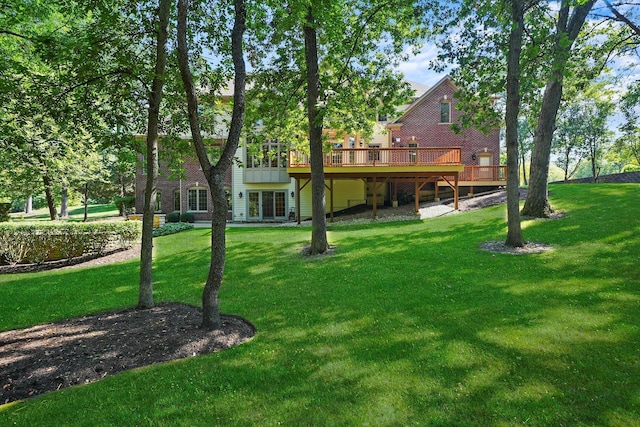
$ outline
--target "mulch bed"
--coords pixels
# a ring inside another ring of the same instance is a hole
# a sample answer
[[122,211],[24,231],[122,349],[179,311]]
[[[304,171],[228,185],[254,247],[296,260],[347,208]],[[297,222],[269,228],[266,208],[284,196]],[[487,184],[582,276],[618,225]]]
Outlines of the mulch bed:
[[236,316],[222,314],[223,327],[221,331],[207,331],[199,328],[202,317],[200,309],[185,304],[167,303],[145,310],[129,310],[71,319],[60,322],[0,333],[0,405],[78,384],[86,384],[123,371],[156,363],[192,357],[210,353],[238,345],[250,339],[256,333],[252,323]]

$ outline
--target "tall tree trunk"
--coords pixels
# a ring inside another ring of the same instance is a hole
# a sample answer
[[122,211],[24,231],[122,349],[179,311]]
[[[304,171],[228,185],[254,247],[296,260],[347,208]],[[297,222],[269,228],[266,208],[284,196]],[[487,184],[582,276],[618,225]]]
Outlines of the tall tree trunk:
[[31,214],[33,209],[33,195],[29,195],[26,200],[25,205],[25,213],[27,214]]
[[53,191],[51,181],[49,176],[45,173],[43,176],[43,182],[45,191],[45,195],[49,211],[50,218],[52,221],[56,219],[56,215],[57,215],[55,203],[53,195]]
[[68,188],[66,184],[62,184],[61,195],[61,206],[60,217],[63,218],[68,218]]
[[207,156],[206,148],[200,131],[197,96],[190,69],[186,34],[187,28],[188,0],[178,0],[178,59],[187,101],[188,113],[194,148],[200,164],[208,182],[213,204],[211,239],[211,256],[209,272],[202,296],[203,312],[202,328],[209,330],[221,329],[222,325],[220,317],[218,297],[224,274],[226,250],[226,195],[224,189],[224,179],[226,172],[230,167],[239,144],[244,119],[246,70],[243,55],[242,42],[245,29],[246,12],[244,0],[235,0],[235,19],[231,38],[232,42],[232,55],[235,73],[232,120],[226,144],[216,165],[212,166]]
[[127,217],[126,210],[126,203],[124,199],[126,195],[126,193],[124,175],[120,173],[118,176],[120,187],[120,197],[122,201],[119,205],[119,212],[120,216],[125,217]]
[[526,160],[524,152],[524,150],[522,150],[521,153],[522,170],[523,178],[523,183],[525,186],[528,185],[526,170]]
[[524,247],[520,220],[519,205],[519,175],[518,160],[519,156],[518,127],[518,118],[520,106],[520,61],[524,20],[524,4],[522,0],[511,0],[511,6],[512,20],[510,33],[507,72],[507,93],[505,118],[506,124],[507,174],[507,200],[508,232],[505,245],[515,247]]
[[85,183],[84,187],[83,198],[83,205],[84,209],[83,222],[87,222],[88,218],[88,199],[89,187],[88,183]]
[[158,21],[156,62],[151,92],[149,98],[147,139],[146,144],[146,157],[147,175],[145,195],[145,202],[143,212],[143,221],[141,253],[139,293],[137,308],[142,309],[150,308],[154,306],[153,296],[152,266],[153,246],[153,224],[157,190],[158,164],[158,127],[159,115],[167,57],[166,47],[168,36],[168,25],[171,0],[160,0],[158,10]]
[[594,4],[593,0],[581,4],[575,7],[569,20],[570,0],[562,0],[557,23],[551,74],[546,86],[534,141],[534,146],[531,158],[530,181],[527,197],[521,215],[536,217],[549,217],[553,211],[548,200],[548,177],[552,139],[555,128],[557,114],[562,97],[564,72],[571,53],[572,46],[589,12]]
[[312,189],[312,234],[310,254],[320,254],[326,252],[328,248],[326,225],[325,177],[323,164],[322,141],[323,116],[318,107],[320,86],[317,45],[317,36],[312,8],[309,5],[305,24],[303,28],[305,43],[305,55],[307,79],[307,107],[309,128],[310,153]]

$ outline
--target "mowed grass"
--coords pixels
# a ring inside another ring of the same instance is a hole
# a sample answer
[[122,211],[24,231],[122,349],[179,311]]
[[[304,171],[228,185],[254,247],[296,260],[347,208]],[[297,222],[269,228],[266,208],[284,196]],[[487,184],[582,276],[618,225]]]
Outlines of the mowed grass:
[[[119,216],[119,209],[113,204],[93,204],[88,206],[88,214],[87,216],[89,220],[96,220],[118,216]],[[47,206],[33,211],[31,214],[19,213],[15,213],[11,214],[13,221],[19,221],[23,220],[28,221],[50,221],[49,212]],[[70,221],[83,221],[84,217],[84,206],[72,206],[68,208],[68,217],[64,219]]]
[[[334,255],[309,259],[299,255],[311,236],[308,228],[229,228],[226,275],[221,294],[222,312],[238,314],[253,322],[259,332],[251,342],[219,353],[132,370],[89,385],[70,388],[0,408],[0,425],[84,425],[88,426],[157,425],[312,425],[627,426],[640,425],[640,185],[561,185],[551,187],[551,204],[565,213],[562,219],[523,221],[525,239],[551,245],[556,249],[543,254],[515,255],[487,253],[477,247],[483,242],[506,238],[505,206],[421,221],[330,227],[329,240],[337,247]],[[136,305],[139,262],[132,261],[115,265],[67,271],[0,276],[0,331]],[[209,230],[196,229],[155,240],[155,292],[157,301],[178,301],[198,305],[208,266]]]

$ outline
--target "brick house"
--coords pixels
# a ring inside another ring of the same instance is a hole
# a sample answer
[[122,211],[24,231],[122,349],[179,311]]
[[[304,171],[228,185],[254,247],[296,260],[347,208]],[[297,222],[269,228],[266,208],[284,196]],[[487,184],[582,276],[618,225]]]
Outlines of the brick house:
[[[506,184],[505,166],[499,166],[500,154],[499,128],[486,135],[474,129],[467,129],[457,135],[450,127],[460,114],[455,108],[456,102],[453,96],[457,89],[449,77],[445,76],[431,88],[415,83],[411,83],[415,91],[414,99],[400,109],[398,118],[390,119],[379,117],[372,140],[366,141],[357,135],[343,135],[333,141],[333,150],[325,155],[325,168],[327,209],[329,213],[364,204],[372,206],[374,210],[381,204],[395,205],[399,202],[415,201],[417,211],[419,201],[437,198],[441,191],[450,191],[457,201],[459,187],[471,192],[480,187],[494,188]],[[243,144],[238,150],[237,157],[242,164],[234,164],[226,179],[229,207],[228,218],[232,221],[281,221],[310,218],[311,212],[310,165],[305,154],[288,151],[288,147],[271,140],[263,148],[263,155],[248,152]],[[161,167],[161,175],[158,180],[160,199],[157,212],[193,212],[196,220],[207,220],[211,218],[211,203],[205,178],[196,159],[185,162],[185,177],[181,180],[169,179],[166,168]],[[139,169],[136,181],[136,212],[142,212],[145,178]]]
[[[183,213],[187,212],[192,213],[195,221],[210,220],[213,208],[207,182],[197,159],[189,156],[182,164],[184,171],[183,178],[179,179],[173,178],[166,161],[160,161],[159,173],[157,184],[157,198],[155,210],[156,214],[166,214],[174,212]],[[137,168],[135,184],[136,190],[136,210],[139,214],[143,212],[147,173],[143,169],[144,159],[140,154]],[[231,219],[232,170],[228,170],[225,176],[225,189],[228,195],[229,205],[228,219]],[[220,144],[221,140],[216,142]]]
[[[369,142],[347,137],[349,141],[337,141],[332,152],[325,155],[326,192],[328,211],[332,212],[362,204],[372,206],[375,214],[376,207],[383,204],[394,205],[404,202],[414,201],[417,212],[419,202],[439,198],[443,190],[453,195],[456,205],[460,189],[472,193],[478,189],[493,188],[506,185],[506,166],[500,166],[500,130],[496,128],[486,135],[475,129],[465,129],[459,133],[452,131],[451,126],[459,117],[454,96],[457,89],[448,75],[430,88],[414,84],[417,97],[400,112],[398,118],[388,121],[379,121],[379,125],[384,125],[385,131],[381,131]],[[301,153],[290,153],[288,172],[296,181],[298,204],[297,216],[303,218],[310,216],[311,194],[308,184],[310,179],[310,165],[306,156]]]

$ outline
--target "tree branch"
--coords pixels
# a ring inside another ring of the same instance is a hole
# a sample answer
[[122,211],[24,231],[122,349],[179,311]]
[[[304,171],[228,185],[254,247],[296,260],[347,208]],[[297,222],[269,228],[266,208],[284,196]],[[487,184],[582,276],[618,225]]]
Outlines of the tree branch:
[[640,27],[639,27],[618,11],[609,1],[610,0],[604,0],[605,3],[614,16],[615,16],[616,20],[622,22],[626,24],[639,36],[640,36]]
[[17,33],[13,32],[9,30],[0,30],[0,34],[5,34],[20,38],[31,41],[33,41],[34,40],[30,37]]

